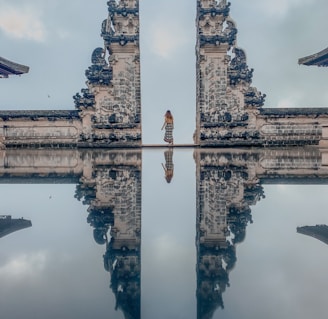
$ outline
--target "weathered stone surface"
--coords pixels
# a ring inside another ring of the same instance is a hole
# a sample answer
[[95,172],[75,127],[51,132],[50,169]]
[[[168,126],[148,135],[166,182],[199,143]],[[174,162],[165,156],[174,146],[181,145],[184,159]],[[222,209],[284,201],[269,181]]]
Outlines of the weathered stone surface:
[[197,32],[198,36],[196,49],[197,59],[197,90],[195,143],[203,147],[254,146],[319,145],[326,145],[328,141],[328,134],[323,133],[328,125],[328,117],[327,108],[318,108],[290,109],[272,108],[268,109],[264,108],[265,95],[252,86],[253,69],[248,68],[245,51],[236,45],[237,30],[233,21],[229,15],[230,4],[223,0],[197,0]]
[[76,108],[81,112],[81,117],[85,118],[85,129],[81,137],[81,143],[85,145],[91,145],[95,143],[99,146],[108,145],[115,147],[132,147],[141,146],[141,105],[140,82],[139,24],[139,0],[121,0],[119,1],[108,1],[108,17],[102,24],[101,35],[104,40],[105,49],[96,48],[92,55],[92,65],[86,72],[88,88],[82,92],[82,97],[79,93],[74,97]]
[[253,139],[257,145],[259,132],[254,125],[257,109],[263,105],[264,96],[254,88],[250,87],[253,71],[247,67],[245,51],[236,46],[237,29],[234,22],[229,16],[229,9],[230,3],[224,1],[197,0],[197,29],[198,37],[196,50],[197,58],[197,98],[195,143],[204,146],[217,146],[247,144]]
[[[104,45],[95,49],[91,58],[92,65],[86,70],[87,86],[74,96],[76,111],[0,111],[0,147],[85,147],[117,148],[124,147],[142,147],[139,29],[139,0],[109,0],[108,5],[108,18],[101,24],[101,35],[104,41]],[[203,147],[258,146],[286,146],[313,145],[328,146],[328,108],[285,108],[264,108],[265,95],[252,85],[253,70],[247,64],[245,51],[237,46],[237,30],[235,22],[230,17],[230,4],[225,0],[197,0],[197,38],[196,53],[197,57],[196,128],[194,136],[195,145]]]
[[74,96],[75,111],[0,111],[0,147],[66,147],[70,148],[79,147],[100,147],[104,148],[135,147],[141,147],[141,104],[140,81],[139,22],[139,0],[120,0],[118,1],[108,1],[108,17],[103,23],[101,29],[104,44],[102,48],[97,48],[93,51],[91,59],[92,65],[86,70],[87,86]]

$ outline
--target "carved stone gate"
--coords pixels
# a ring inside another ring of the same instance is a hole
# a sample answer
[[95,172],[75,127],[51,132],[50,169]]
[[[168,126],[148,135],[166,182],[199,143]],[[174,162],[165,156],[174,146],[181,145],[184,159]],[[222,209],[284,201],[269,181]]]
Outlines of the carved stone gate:
[[[104,147],[142,147],[141,109],[139,27],[139,0],[108,0],[108,17],[102,22],[101,35],[104,41],[103,46],[95,49],[92,55],[92,65],[86,70],[87,86],[74,96],[76,110],[16,111],[0,111],[0,147],[5,148],[15,147],[44,148],[63,147],[67,148]],[[231,3],[224,0],[197,0],[197,36],[196,53],[197,57],[196,70],[197,91],[196,98],[196,128],[194,136],[194,144],[201,147],[313,145],[328,146],[328,108],[263,108],[265,96],[251,85],[253,72],[247,64],[245,51],[237,46],[237,30],[236,25],[229,15]]]
[[264,108],[265,95],[252,86],[253,69],[248,68],[245,51],[237,46],[237,30],[236,25],[229,15],[231,3],[224,0],[197,0],[197,43],[196,47],[197,61],[197,87],[195,144],[205,147],[246,145],[265,146],[310,145],[324,144],[327,137],[326,128],[328,124],[328,108]]

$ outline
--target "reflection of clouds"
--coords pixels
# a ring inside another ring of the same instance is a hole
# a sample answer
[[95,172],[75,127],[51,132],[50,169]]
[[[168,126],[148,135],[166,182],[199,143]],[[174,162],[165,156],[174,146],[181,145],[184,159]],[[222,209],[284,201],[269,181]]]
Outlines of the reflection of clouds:
[[16,256],[11,259],[6,263],[0,267],[0,276],[7,279],[15,279],[17,280],[22,278],[26,278],[33,277],[37,274],[45,269],[47,262],[48,257],[47,252],[43,251],[38,251],[40,252],[36,252],[28,254],[23,254]]
[[298,99],[289,97],[285,98],[284,98],[278,101],[277,107],[280,108],[297,107],[298,103]]
[[173,236],[169,233],[165,233],[167,234],[161,234],[161,236],[154,239],[153,245],[154,247],[154,252],[153,250],[154,255],[154,259],[159,263],[164,262],[166,263],[170,258],[174,257],[176,262],[178,258],[181,262],[183,260],[186,253],[185,247],[179,241],[179,239]]
[[[152,242],[143,245],[147,246],[149,251],[145,251],[144,254],[148,255],[148,252],[151,251],[151,259],[157,262],[161,262],[162,260],[166,260],[170,256],[175,256],[180,259],[184,259],[184,255],[188,255],[192,254],[193,259],[195,254],[194,248],[191,244],[191,247],[186,247],[186,238],[183,238],[182,234],[179,235],[176,230],[171,230],[167,231],[169,232],[161,231],[159,237],[153,236],[151,239]],[[187,239],[193,238],[191,234],[187,234]],[[185,232],[192,233],[189,229]]]
[[282,185],[278,185],[274,186],[276,187],[278,191],[283,191],[284,192],[290,190],[290,187],[287,185],[280,184]]
[[246,318],[259,318],[264,317],[269,319],[284,318],[299,318],[320,317],[325,308],[327,297],[327,280],[326,271],[328,263],[327,246],[309,238],[296,233],[296,227],[302,224],[326,223],[328,219],[326,208],[328,206],[327,185],[264,185],[266,199],[258,203],[252,210],[254,223],[249,226],[246,239],[242,245],[238,246],[238,259],[237,266],[230,276],[231,288],[225,293],[225,309],[233,313],[232,317],[239,318],[247,312]]

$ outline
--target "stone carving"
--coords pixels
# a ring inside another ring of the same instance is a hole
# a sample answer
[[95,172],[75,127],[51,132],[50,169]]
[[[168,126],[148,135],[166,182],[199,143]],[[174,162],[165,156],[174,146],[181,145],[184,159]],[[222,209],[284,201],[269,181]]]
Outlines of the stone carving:
[[[82,117],[88,116],[91,121],[84,121],[90,125],[90,129],[86,129],[82,132],[80,140],[89,145],[96,143],[99,147],[105,145],[114,147],[125,146],[141,146],[141,123],[140,69],[139,48],[139,0],[125,0],[118,1],[110,0],[108,4],[108,17],[101,25],[101,35],[104,40],[104,48],[96,48],[92,55],[92,64],[86,72],[88,88],[83,93],[82,97],[79,93],[74,97],[76,108],[80,109]],[[108,55],[108,62],[105,60]]]
[[248,144],[251,140],[254,145],[259,142],[259,131],[254,125],[250,125],[250,121],[255,115],[252,110],[247,110],[245,106],[254,107],[260,107],[264,101],[264,95],[249,86],[252,80],[253,70],[248,68],[246,61],[246,55],[244,51],[236,46],[236,38],[237,30],[233,21],[229,16],[229,10],[230,4],[225,1],[219,1],[199,0],[198,5],[197,23],[198,29],[197,54],[197,70],[198,74],[197,81],[197,120],[195,143],[202,145],[224,145],[228,142],[232,144]]
[[112,79],[112,68],[106,63],[105,58],[105,53],[104,49],[100,48],[96,48],[93,53],[91,59],[93,64],[87,69],[85,73],[87,78],[88,78],[90,84],[109,85]]
[[139,3],[137,0],[133,0],[125,1],[122,0],[117,3],[116,1],[108,1],[108,5],[109,17],[106,24],[103,24],[102,31],[102,36],[107,43],[118,43],[123,46],[130,42],[139,42]]
[[225,25],[222,20],[216,19],[216,16],[207,17],[200,20],[200,25],[199,23],[200,30],[199,41],[201,46],[210,44],[213,45],[227,44],[232,45],[234,44],[236,39],[237,31],[235,24],[232,20],[227,20]]
[[246,56],[245,51],[239,48],[235,47],[233,48],[233,52],[235,55],[233,59],[232,59],[228,69],[228,74],[230,82],[230,85],[236,85],[242,81],[244,81],[247,83],[251,83],[253,74],[253,69],[249,70],[249,69],[246,63]]
[[[74,96],[75,111],[2,111],[0,115],[0,149],[8,147],[116,147],[141,147],[141,103],[139,29],[139,0],[108,0],[108,18],[101,24],[101,35],[104,41],[103,46],[95,49],[91,58],[92,65],[86,70],[87,86]],[[266,95],[251,86],[253,71],[247,64],[245,51],[237,46],[237,28],[230,16],[230,3],[225,0],[197,0],[197,76],[196,131],[194,135],[195,144],[203,147],[242,146],[328,145],[328,108],[283,109],[279,108],[266,109],[262,108]],[[289,124],[299,126],[302,133],[297,135],[283,128]],[[70,125],[78,131],[68,131],[73,134],[68,138],[66,131]],[[25,134],[21,128],[23,120],[25,127],[31,127]],[[307,127],[306,131],[302,129],[303,125]]]
[[[251,86],[253,74],[253,69],[248,68],[245,51],[236,45],[237,30],[233,21],[229,15],[230,4],[225,1],[207,0],[197,0],[197,25],[198,37],[196,49],[197,57],[197,84],[196,131],[194,135],[195,143],[201,146],[240,146],[244,145],[253,146],[316,145],[326,145],[327,135],[325,131],[328,126],[327,108],[315,109],[306,108],[302,109],[283,109],[277,108],[267,109],[263,108],[266,95]],[[290,126],[291,130],[285,129],[286,125]]]
[[73,97],[76,109],[80,110],[83,108],[87,108],[94,107],[95,103],[95,96],[92,92],[91,94],[90,90],[87,88],[81,90],[82,96],[78,93],[74,96]]
[[246,91],[244,95],[245,101],[245,106],[248,107],[255,107],[259,108],[263,106],[264,104],[265,99],[266,95],[260,92],[254,87],[249,87],[247,91]]
[[231,3],[224,0],[216,1],[218,0],[211,0],[203,1],[201,6],[199,0],[198,1],[197,6],[198,6],[200,10],[199,11],[200,16],[206,15],[209,14],[212,16],[221,15],[228,16],[230,9],[230,7]]

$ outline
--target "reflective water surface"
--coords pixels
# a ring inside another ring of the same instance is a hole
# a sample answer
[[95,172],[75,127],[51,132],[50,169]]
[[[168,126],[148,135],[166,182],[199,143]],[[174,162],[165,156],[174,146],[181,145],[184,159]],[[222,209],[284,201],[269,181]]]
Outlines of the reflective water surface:
[[328,263],[328,215],[328,159],[326,151],[313,148],[294,149],[226,150],[180,149],[160,148],[139,150],[11,150],[1,151],[0,162],[0,228],[0,303],[2,318],[94,318],[207,318],[321,318],[324,312],[328,295],[326,270]]

